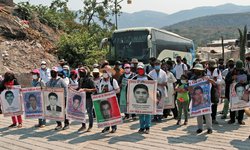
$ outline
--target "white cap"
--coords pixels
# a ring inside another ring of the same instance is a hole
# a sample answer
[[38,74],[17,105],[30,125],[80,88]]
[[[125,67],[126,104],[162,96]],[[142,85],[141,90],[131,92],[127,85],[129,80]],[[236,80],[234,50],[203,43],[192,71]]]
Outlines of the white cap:
[[137,66],[137,68],[145,69],[144,68],[144,64],[141,62],[139,62]]
[[41,61],[41,65],[44,64],[46,64],[46,61]]
[[99,73],[99,69],[98,68],[94,68],[92,72],[95,73]]

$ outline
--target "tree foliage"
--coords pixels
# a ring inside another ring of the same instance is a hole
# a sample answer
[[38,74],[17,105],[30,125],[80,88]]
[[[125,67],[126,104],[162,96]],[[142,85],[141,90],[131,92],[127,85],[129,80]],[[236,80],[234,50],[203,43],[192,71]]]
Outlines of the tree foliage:
[[244,28],[243,32],[241,29],[238,29],[240,37],[239,39],[240,53],[240,58],[244,63],[245,59],[246,46],[247,38],[247,25],[245,25]]

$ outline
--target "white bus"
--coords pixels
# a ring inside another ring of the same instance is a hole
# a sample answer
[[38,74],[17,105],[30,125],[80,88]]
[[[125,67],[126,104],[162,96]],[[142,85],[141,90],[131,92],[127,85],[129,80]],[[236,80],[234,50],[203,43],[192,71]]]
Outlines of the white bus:
[[113,33],[111,38],[107,39],[107,38],[103,39],[101,46],[105,42],[103,41],[109,42],[110,46],[109,52],[107,58],[111,64],[118,60],[125,60],[123,59],[131,60],[132,58],[136,58],[140,61],[144,63],[148,63],[150,57],[155,57],[160,60],[168,58],[175,60],[176,56],[181,56],[186,58],[188,63],[191,64],[193,61],[195,54],[194,45],[192,40],[183,37],[174,33],[150,27],[140,27],[136,28],[132,28],[116,30]]

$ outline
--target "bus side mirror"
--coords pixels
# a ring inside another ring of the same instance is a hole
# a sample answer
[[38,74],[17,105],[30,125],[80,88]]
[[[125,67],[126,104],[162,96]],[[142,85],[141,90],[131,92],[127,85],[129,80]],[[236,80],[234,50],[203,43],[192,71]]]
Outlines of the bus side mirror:
[[109,41],[109,39],[107,38],[103,38],[100,43],[99,48],[101,49],[105,46],[103,45],[107,45]]
[[148,35],[147,38],[147,42],[148,48],[152,49],[150,48],[152,48],[152,44],[151,35]]

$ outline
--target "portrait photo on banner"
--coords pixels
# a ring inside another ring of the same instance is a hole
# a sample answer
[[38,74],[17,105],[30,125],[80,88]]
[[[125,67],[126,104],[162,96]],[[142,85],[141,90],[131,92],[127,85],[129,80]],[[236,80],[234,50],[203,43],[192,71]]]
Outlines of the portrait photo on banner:
[[247,85],[242,83],[236,82],[235,82],[231,84],[230,89],[230,107],[232,111],[241,110],[243,110],[245,108],[249,108],[250,106],[250,84]]
[[79,92],[72,89],[69,89],[68,94],[66,109],[66,115],[68,119],[78,121],[83,123],[84,121],[85,123],[86,107],[86,93],[84,92]]
[[25,118],[28,119],[35,119],[43,117],[43,97],[42,92],[40,87],[35,88],[35,87],[31,88],[24,88],[21,90],[22,94],[23,102],[24,106],[24,110]]
[[128,89],[127,98],[128,100],[127,105],[128,113],[145,114],[156,114],[157,106],[157,84],[156,82],[152,80],[148,81],[130,80],[128,80]]
[[20,91],[21,87],[19,86],[15,87],[10,88],[12,89],[7,89],[3,91],[2,90],[1,97],[1,103],[3,115],[6,117],[9,116],[22,115],[23,113],[21,99]]
[[98,127],[103,127],[115,125],[123,123],[122,122],[122,120],[120,111],[117,98],[115,93],[114,92],[110,92],[108,93],[93,95],[92,96],[94,107],[95,112],[97,120],[97,123]]
[[43,90],[44,108],[44,116],[46,119],[60,121],[60,120],[64,120],[65,116],[65,104],[64,89],[62,88],[46,88]]
[[190,105],[191,111],[191,116],[197,116],[211,113],[211,93],[210,95],[211,89],[211,85],[206,79],[205,81],[201,81],[194,84],[189,84],[192,88],[192,92],[190,92],[191,96],[191,107]]

